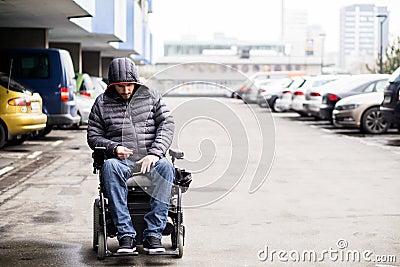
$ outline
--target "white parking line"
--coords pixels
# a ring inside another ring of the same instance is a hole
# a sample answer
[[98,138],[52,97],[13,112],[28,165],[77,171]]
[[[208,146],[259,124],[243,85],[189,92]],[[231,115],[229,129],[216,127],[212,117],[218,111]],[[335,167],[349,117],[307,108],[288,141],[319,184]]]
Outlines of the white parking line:
[[14,167],[10,166],[6,166],[8,167],[5,167],[1,169],[0,170],[0,176],[1,176],[10,171],[14,169]]
[[42,151],[36,151],[31,154],[26,157],[29,159],[33,159],[42,154]]
[[63,143],[63,140],[59,140],[55,142],[51,145],[55,147],[56,146],[61,145],[59,144]]

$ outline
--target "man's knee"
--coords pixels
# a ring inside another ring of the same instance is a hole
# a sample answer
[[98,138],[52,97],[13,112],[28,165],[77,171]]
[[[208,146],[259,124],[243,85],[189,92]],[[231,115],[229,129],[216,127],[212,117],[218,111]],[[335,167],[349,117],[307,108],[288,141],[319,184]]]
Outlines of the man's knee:
[[162,158],[156,163],[155,167],[154,167],[158,174],[159,174],[165,179],[171,182],[172,182],[174,177],[175,171],[173,166],[166,158]]
[[105,160],[103,166],[103,171],[106,170],[114,170],[120,168],[120,163],[118,159],[116,158],[112,158]]

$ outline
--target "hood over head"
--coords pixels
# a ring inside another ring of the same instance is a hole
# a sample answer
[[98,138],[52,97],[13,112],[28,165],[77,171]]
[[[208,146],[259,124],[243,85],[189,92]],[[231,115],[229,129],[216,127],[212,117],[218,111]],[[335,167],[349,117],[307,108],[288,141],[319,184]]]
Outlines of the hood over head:
[[142,85],[141,84],[139,78],[137,66],[135,64],[130,58],[117,58],[113,59],[109,66],[108,76],[109,84],[106,90],[110,88],[112,86],[116,84],[123,83],[134,83]]

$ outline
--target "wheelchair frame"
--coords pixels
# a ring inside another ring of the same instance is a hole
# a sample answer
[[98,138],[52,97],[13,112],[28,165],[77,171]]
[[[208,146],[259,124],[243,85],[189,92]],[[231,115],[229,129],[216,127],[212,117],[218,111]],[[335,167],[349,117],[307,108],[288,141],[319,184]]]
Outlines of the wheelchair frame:
[[[108,237],[112,238],[117,236],[117,231],[112,221],[108,207],[107,199],[104,193],[104,188],[100,177],[102,168],[105,158],[105,147],[96,147],[92,154],[93,162],[93,174],[99,174],[99,195],[95,200],[93,206],[93,250],[97,252],[97,258],[103,261],[105,257],[128,256],[135,256],[139,255],[138,250],[131,253],[119,253],[110,251],[107,242]],[[168,222],[162,236],[171,235],[172,250],[167,250],[163,252],[147,253],[151,255],[168,255],[180,258],[183,256],[183,250],[185,235],[185,227],[183,224],[183,214],[181,202],[182,200],[182,189],[176,184],[172,186],[168,216],[172,224]],[[128,186],[128,207],[131,217],[133,225],[137,233],[136,240],[138,245],[142,245],[143,231],[146,227],[144,219],[144,215],[150,210],[150,197],[151,187],[141,185],[137,183],[132,186]],[[169,152],[173,166],[176,159],[183,159],[184,155],[183,151],[178,151],[170,149]],[[128,179],[135,179],[135,175]],[[139,177],[144,175],[137,175]]]

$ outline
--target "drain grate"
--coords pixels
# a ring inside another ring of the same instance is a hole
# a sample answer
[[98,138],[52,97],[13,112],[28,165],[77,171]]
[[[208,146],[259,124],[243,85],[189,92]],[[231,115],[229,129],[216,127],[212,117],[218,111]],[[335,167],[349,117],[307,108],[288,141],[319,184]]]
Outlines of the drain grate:
[[44,155],[39,157],[34,160],[11,171],[4,175],[0,181],[0,195],[15,187],[25,181],[34,174],[40,170],[44,167],[47,166],[59,158],[61,156],[49,155]]

